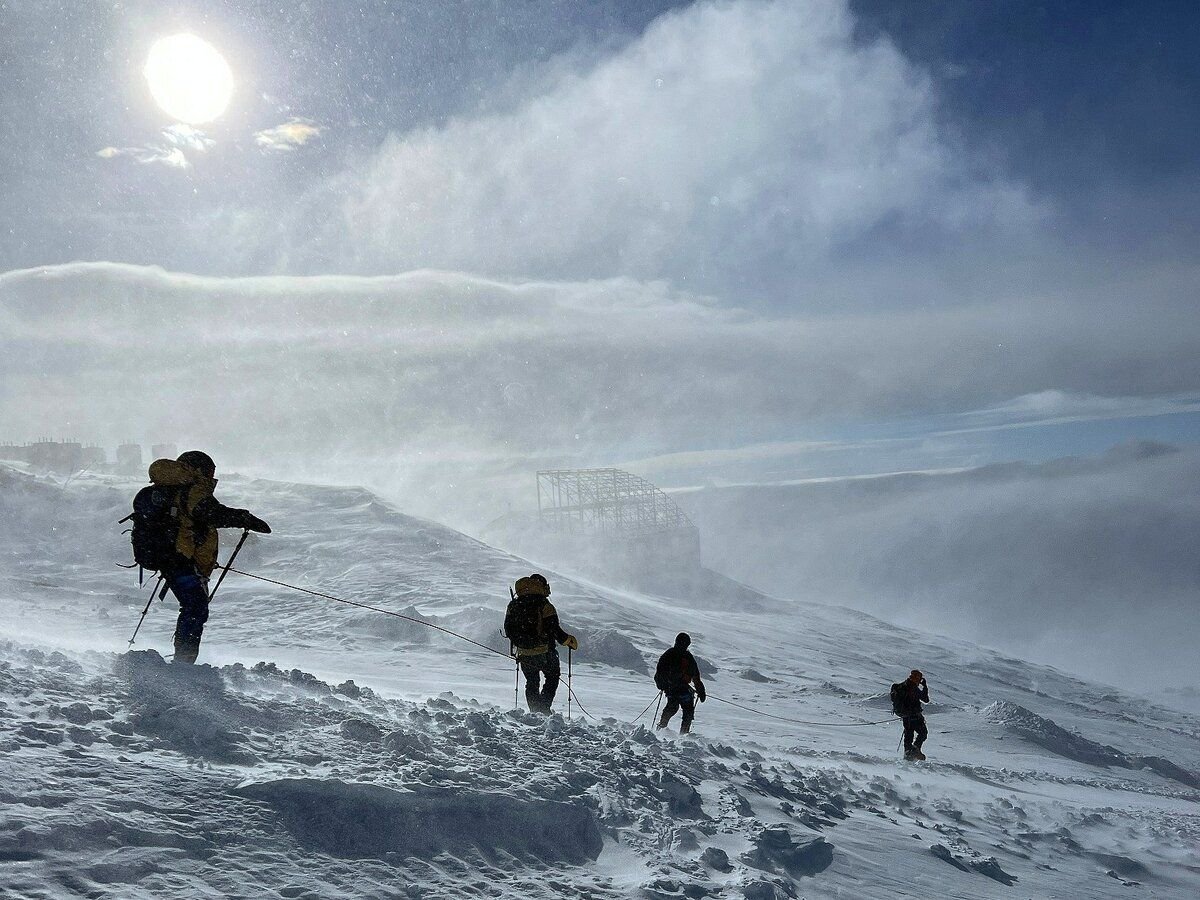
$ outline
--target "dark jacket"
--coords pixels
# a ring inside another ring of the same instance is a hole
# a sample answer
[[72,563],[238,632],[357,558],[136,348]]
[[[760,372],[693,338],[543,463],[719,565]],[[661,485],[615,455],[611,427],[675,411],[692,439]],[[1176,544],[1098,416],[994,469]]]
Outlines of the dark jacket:
[[654,677],[656,686],[669,695],[683,693],[690,685],[694,685],[700,697],[705,697],[705,690],[697,663],[690,651],[676,647],[671,647],[660,657]]
[[[504,633],[512,640],[517,656],[541,655],[552,650],[555,642],[563,645],[570,637],[562,628],[555,608],[546,597],[536,594],[522,594],[511,601],[507,608],[504,625]],[[527,625],[533,626],[528,628],[532,635],[527,646],[523,646],[514,638],[527,629]]]
[[893,686],[892,690],[894,710],[896,714],[903,718],[917,717],[923,715],[922,703],[928,703],[930,699],[927,684],[915,685],[906,680]]

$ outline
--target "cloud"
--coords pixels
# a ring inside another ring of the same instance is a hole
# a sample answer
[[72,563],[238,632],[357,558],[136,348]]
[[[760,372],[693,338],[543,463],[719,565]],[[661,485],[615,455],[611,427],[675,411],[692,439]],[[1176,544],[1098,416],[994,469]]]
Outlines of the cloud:
[[168,143],[183,150],[188,150],[194,152],[205,152],[215,146],[216,142],[201,130],[184,123],[176,123],[162,130],[162,135]]
[[[936,98],[927,77],[885,41],[856,41],[853,18],[841,3],[813,2],[698,3],[654,22],[640,39],[599,62],[560,62],[508,113],[467,118],[390,138],[369,163],[347,172],[313,193],[292,220],[285,253],[289,265],[355,271],[393,271],[427,267],[570,279],[616,276],[669,280],[701,290],[764,289],[802,299],[820,268],[846,266],[868,240],[875,260],[892,233],[969,239],[995,228],[1023,227],[1041,215],[1023,186],[1011,183],[956,148],[937,126]],[[250,220],[247,237],[264,233]]]
[[254,136],[255,144],[264,151],[275,152],[290,152],[309,143],[323,132],[324,128],[309,120],[300,118],[293,118],[288,121],[274,127],[256,132]]
[[190,168],[190,162],[179,147],[133,147],[119,148],[110,146],[97,151],[97,156],[103,159],[129,158],[141,164],[148,165],[153,165],[157,164],[181,170]]
[[97,151],[96,155],[103,159],[129,158],[141,164],[150,165],[159,165],[182,170],[190,168],[191,164],[184,152],[203,153],[214,147],[216,142],[202,131],[183,123],[176,123],[161,130],[162,143],[136,147],[127,147],[121,148],[110,146]]

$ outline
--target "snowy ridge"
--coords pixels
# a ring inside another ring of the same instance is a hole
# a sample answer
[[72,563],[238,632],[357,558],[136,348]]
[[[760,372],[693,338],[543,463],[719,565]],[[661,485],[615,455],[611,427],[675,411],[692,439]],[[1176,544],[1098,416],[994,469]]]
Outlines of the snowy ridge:
[[[112,673],[103,671],[99,653],[79,662],[4,645],[5,685],[19,681],[37,692],[29,722],[6,713],[4,748],[13,762],[5,821],[0,828],[0,858],[24,864],[2,879],[7,891],[36,897],[38,883],[103,891],[103,885],[137,880],[149,894],[176,884],[254,895],[295,879],[312,897],[345,890],[357,896],[391,896],[397,882],[420,881],[415,896],[487,896],[461,877],[470,868],[490,886],[505,885],[540,896],[562,895],[556,883],[537,884],[536,872],[596,861],[606,838],[652,860],[705,844],[702,860],[651,878],[642,888],[653,895],[716,896],[732,885],[787,893],[788,878],[815,875],[832,862],[832,849],[818,833],[847,817],[846,805],[865,808],[879,797],[855,790],[844,778],[797,770],[727,746],[662,742],[642,727],[597,726],[489,709],[448,696],[417,704],[385,700],[349,682],[334,688],[297,670],[287,674],[272,666],[179,669],[149,650],[118,656]],[[607,876],[575,872],[573,893],[582,896],[624,896],[628,887]],[[782,800],[796,825],[762,827],[748,798]],[[342,878],[338,866],[315,878],[302,861],[306,853],[361,861]],[[206,861],[219,852],[224,874],[213,881]],[[696,788],[723,785],[706,799]],[[48,774],[26,763],[43,763],[52,760]]]
[[[1200,792],[1186,780],[1200,770],[1200,724],[1193,716],[975,646],[895,627],[864,614],[808,603],[777,604],[764,612],[685,608],[677,602],[548,572],[565,625],[584,640],[574,660],[574,687],[594,719],[537,719],[513,710],[513,671],[505,661],[424,628],[230,576],[215,603],[201,659],[215,666],[171,668],[153,651],[120,652],[146,599],[129,573],[111,565],[128,554],[114,519],[123,515],[134,485],[84,477],[64,486],[1,472],[0,623],[11,637],[0,645],[0,737],[6,777],[0,808],[0,895],[19,897],[651,897],[887,897],[911,893],[963,897],[1124,897],[1136,881],[1158,898],[1196,895]],[[497,647],[507,582],[531,565],[433,523],[405,516],[363,490],[233,480],[222,480],[220,497],[265,515],[277,533],[251,542],[239,566],[445,624]],[[889,683],[918,662],[931,681],[929,764],[897,762],[897,728],[800,727],[710,702],[699,708],[696,737],[687,740],[628,724],[654,695],[645,667],[684,624],[697,640],[712,694],[776,714],[832,724],[879,719]],[[138,647],[170,648],[170,601],[152,609]]]

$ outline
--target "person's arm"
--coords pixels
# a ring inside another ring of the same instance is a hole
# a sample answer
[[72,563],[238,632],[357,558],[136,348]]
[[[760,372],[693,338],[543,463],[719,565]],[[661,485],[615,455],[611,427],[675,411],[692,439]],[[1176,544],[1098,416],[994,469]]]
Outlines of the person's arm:
[[930,700],[927,683],[922,681],[918,690],[918,696],[921,702],[928,703]]
[[551,636],[559,643],[569,643],[573,638],[563,630],[563,626],[558,623],[558,611],[548,599],[545,606],[541,608],[541,618],[546,634]]
[[248,510],[228,507],[222,504],[213,497],[207,497],[196,506],[192,513],[192,518],[212,528],[241,528],[263,533],[271,533],[271,529],[266,522],[250,513]]

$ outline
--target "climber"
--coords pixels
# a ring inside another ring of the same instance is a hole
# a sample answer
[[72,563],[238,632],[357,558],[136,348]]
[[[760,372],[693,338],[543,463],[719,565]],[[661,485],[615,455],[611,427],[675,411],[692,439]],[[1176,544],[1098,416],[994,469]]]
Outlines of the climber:
[[517,580],[505,615],[504,632],[509,639],[526,683],[526,698],[530,712],[549,715],[561,676],[560,665],[556,642],[574,650],[580,648],[577,638],[562,630],[556,609],[549,601],[551,590],[546,577],[535,573]]
[[668,699],[656,729],[664,729],[674,714],[682,708],[683,713],[679,734],[688,734],[694,717],[696,696],[703,703],[706,699],[706,692],[696,660],[689,650],[691,639],[687,633],[681,633],[676,636],[674,646],[666,651],[659,660],[654,677],[656,685]]
[[928,735],[928,731],[921,705],[930,701],[927,683],[921,671],[914,669],[905,681],[892,685],[890,693],[894,714],[903,721],[904,756],[906,760],[926,760],[921,748]]
[[209,614],[208,579],[217,564],[218,528],[238,528],[269,534],[271,530],[267,523],[245,510],[225,507],[212,496],[217,483],[214,461],[204,451],[192,450],[180,455],[176,460],[158,459],[148,468],[151,484],[140,491],[134,501],[132,538],[135,562],[145,569],[158,572],[179,603],[180,611],[174,636],[174,663],[191,664],[197,659],[204,626]]

